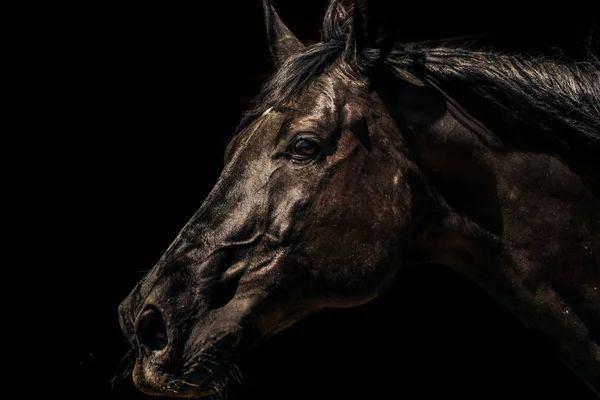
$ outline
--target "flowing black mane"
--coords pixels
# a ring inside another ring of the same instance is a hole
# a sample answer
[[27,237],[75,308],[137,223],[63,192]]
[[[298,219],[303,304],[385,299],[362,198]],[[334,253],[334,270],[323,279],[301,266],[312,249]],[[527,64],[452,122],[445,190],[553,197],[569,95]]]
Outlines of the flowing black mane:
[[494,126],[504,142],[533,151],[546,151],[555,153],[571,165],[591,187],[599,188],[600,178],[595,159],[600,152],[600,64],[597,58],[584,62],[573,62],[538,56],[507,54],[494,51],[476,51],[463,48],[440,47],[430,48],[398,46],[386,61],[393,69],[408,71],[429,82],[433,83],[449,94],[459,103],[482,121]]
[[[500,134],[505,134],[502,141],[533,151],[553,152],[570,164],[590,186],[600,188],[600,172],[594,167],[600,150],[600,60],[595,57],[583,62],[553,59],[537,55],[507,54],[492,50],[484,51],[454,46],[433,46],[429,44],[395,44],[382,66],[400,77],[403,72],[408,72],[439,88],[484,123],[492,124]],[[324,22],[323,41],[308,46],[287,60],[264,86],[236,131],[240,131],[269,108],[289,101],[307,88],[313,80],[334,66],[349,72],[357,79],[365,79],[361,72],[361,58],[350,58],[345,56],[350,34],[348,18],[341,15],[333,1]],[[519,132],[518,136],[511,136],[511,132]]]

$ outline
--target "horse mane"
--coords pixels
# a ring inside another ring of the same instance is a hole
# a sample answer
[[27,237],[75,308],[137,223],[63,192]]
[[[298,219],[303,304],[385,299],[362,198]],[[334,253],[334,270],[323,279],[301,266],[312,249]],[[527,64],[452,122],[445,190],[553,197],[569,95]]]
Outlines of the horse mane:
[[507,144],[530,151],[551,152],[562,158],[593,188],[600,189],[600,172],[596,167],[600,153],[600,60],[595,57],[579,62],[551,58],[539,55],[509,54],[491,50],[483,51],[457,47],[436,47],[430,48],[407,45],[395,47],[386,62],[396,72],[407,71],[440,88],[465,109],[485,123]]
[[[564,160],[593,188],[600,189],[600,171],[595,167],[600,151],[600,59],[591,55],[589,60],[578,62],[538,55],[508,54],[493,50],[484,51],[460,46],[436,45],[432,43],[395,44],[382,66],[399,77],[408,72],[435,86],[483,122],[488,123],[504,142],[532,151],[552,152]],[[325,17],[322,42],[309,45],[288,59],[264,85],[236,130],[236,134],[270,108],[290,101],[308,88],[312,81],[335,66],[343,66],[343,71],[353,71],[352,75],[358,79],[368,79],[360,74],[360,59],[345,58],[345,50],[351,38],[351,18],[338,1],[332,0]]]

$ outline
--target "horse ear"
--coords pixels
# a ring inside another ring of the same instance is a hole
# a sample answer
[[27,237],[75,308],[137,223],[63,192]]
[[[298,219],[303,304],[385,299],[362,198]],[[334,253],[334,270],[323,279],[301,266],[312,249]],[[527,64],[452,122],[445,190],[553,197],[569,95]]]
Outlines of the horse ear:
[[392,24],[394,12],[394,1],[386,0],[355,0],[353,14],[352,33],[346,50],[347,56],[353,57],[359,68],[364,71],[368,70],[377,64],[382,63],[393,48],[395,37],[395,32]]
[[262,0],[263,9],[267,28],[267,36],[271,53],[274,58],[277,65],[281,65],[286,59],[304,47],[304,46],[286,26],[276,12],[270,0]]

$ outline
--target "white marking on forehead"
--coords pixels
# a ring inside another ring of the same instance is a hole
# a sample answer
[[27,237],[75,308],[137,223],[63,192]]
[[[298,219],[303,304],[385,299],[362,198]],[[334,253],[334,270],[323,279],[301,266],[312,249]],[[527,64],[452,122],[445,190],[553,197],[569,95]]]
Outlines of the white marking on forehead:
[[[247,136],[240,144],[240,148],[244,148],[252,139],[257,132],[258,132],[265,122],[273,118],[273,116],[266,117],[273,110],[273,107],[271,107],[265,111],[253,124],[251,129],[252,129],[250,133]],[[276,115],[277,113],[273,114]],[[265,117],[267,118],[263,119]]]

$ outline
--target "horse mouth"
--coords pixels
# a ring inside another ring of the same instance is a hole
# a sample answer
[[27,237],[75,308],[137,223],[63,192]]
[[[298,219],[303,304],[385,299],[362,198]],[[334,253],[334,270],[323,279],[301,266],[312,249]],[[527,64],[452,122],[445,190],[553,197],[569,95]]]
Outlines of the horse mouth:
[[241,382],[241,374],[234,367],[235,356],[237,355],[237,338],[228,336],[197,356],[187,363],[188,365],[182,372],[175,374],[162,372],[160,368],[156,370],[144,372],[143,361],[137,363],[133,376],[136,387],[146,394],[156,396],[165,396],[175,398],[190,398],[197,399],[216,394],[223,394],[230,379],[236,382]]
[[174,381],[178,384],[178,388],[173,393],[176,397],[199,398],[209,396],[215,394],[222,394],[226,389],[228,378],[227,374],[231,366],[230,362],[218,366],[206,363],[190,374],[186,379]]

